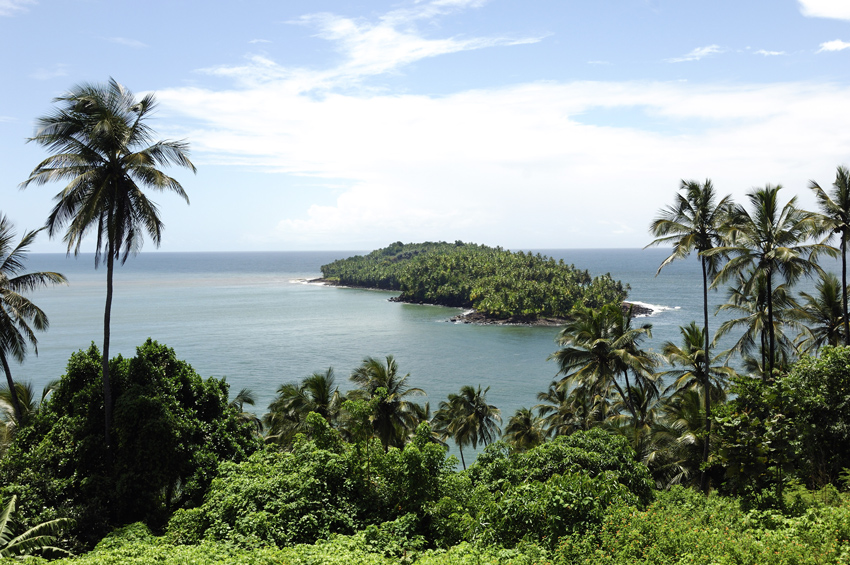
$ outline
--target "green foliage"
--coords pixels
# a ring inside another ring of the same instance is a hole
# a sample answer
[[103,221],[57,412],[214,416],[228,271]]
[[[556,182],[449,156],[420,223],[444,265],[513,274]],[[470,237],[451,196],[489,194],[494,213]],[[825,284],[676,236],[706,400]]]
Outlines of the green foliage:
[[614,474],[619,482],[637,497],[636,504],[647,505],[653,497],[653,484],[646,466],[634,460],[634,453],[626,438],[596,428],[585,432],[581,431],[568,436],[560,436],[531,450],[522,452],[512,451],[502,441],[487,447],[468,471],[473,483],[485,485],[490,491],[497,491],[508,485],[518,486],[523,483],[534,481],[544,482],[553,476],[579,472],[587,473],[592,478],[609,472]]
[[73,518],[77,524],[73,532],[79,548],[95,542],[112,526],[142,520],[156,526],[163,524],[173,508],[199,502],[217,470],[219,460],[243,459],[260,445],[247,423],[241,422],[235,409],[228,405],[228,387],[223,380],[201,378],[188,364],[177,359],[173,351],[148,339],[132,359],[115,358],[110,362],[116,391],[113,452],[108,454],[103,445],[103,393],[100,379],[101,357],[96,347],[75,353],[69,361],[66,374],[28,426],[22,428],[0,464],[0,477],[6,494],[17,494],[28,501],[24,523],[35,523],[63,516]]
[[593,278],[585,271],[541,255],[521,252],[514,253],[502,249],[460,242],[444,243],[403,244],[397,242],[385,248],[377,250],[365,256],[357,256],[322,266],[323,277],[343,285],[401,291],[398,300],[470,308],[493,317],[532,320],[542,317],[567,317],[577,304],[594,309],[607,304],[620,304],[627,294],[628,287],[606,275]]
[[[840,485],[842,468],[850,466],[850,450],[843,447],[850,445],[850,347],[824,347],[819,358],[804,357],[793,366],[789,374],[778,376],[773,383],[746,377],[737,378],[731,391],[737,396],[718,411],[715,430],[720,440],[719,457],[727,472],[726,490],[741,494],[749,492],[764,498],[766,489],[771,486],[780,488],[786,479],[795,477],[810,487],[820,487],[827,484]],[[781,498],[777,492],[775,503],[782,504]]]
[[564,539],[554,555],[553,563],[666,565],[670,563],[764,565],[805,565],[846,563],[850,555],[850,507],[846,501],[841,507],[811,509],[799,518],[787,518],[774,512],[743,511],[736,500],[713,495],[708,497],[694,491],[676,487],[667,492],[659,493],[657,501],[644,511],[621,506],[613,507],[598,531],[585,536],[576,534]]
[[71,523],[66,519],[57,519],[39,524],[21,533],[16,533],[14,527],[15,523],[13,515],[15,511],[17,497],[13,495],[0,516],[0,557],[6,557],[27,555],[38,553],[53,557],[70,555],[68,551],[51,545],[55,542],[58,535],[64,527]]
[[[310,441],[304,435],[296,441],[291,452],[281,452],[271,448],[255,454],[243,463],[223,463],[203,504],[198,509],[176,512],[168,528],[168,536],[175,541],[194,543],[203,539],[220,541],[229,540],[247,547],[266,545],[286,546],[329,538],[333,533],[350,534],[367,526],[395,520],[412,513],[419,513],[433,501],[439,500],[444,479],[451,474],[453,460],[447,459],[443,447],[430,441],[430,431],[427,425],[420,426],[413,441],[401,449],[382,450],[378,445],[364,449],[368,444],[350,445],[316,413],[307,418],[312,428]],[[406,530],[426,533],[427,523],[405,524]]]

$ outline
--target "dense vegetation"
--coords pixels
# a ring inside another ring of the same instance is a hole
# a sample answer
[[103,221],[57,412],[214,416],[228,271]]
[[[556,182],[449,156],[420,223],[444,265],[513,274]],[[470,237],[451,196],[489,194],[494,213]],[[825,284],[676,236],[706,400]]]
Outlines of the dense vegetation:
[[322,267],[323,278],[342,285],[400,291],[400,301],[470,308],[493,318],[532,320],[542,317],[567,318],[577,306],[597,308],[607,304],[620,304],[626,297],[628,287],[606,275],[593,277],[587,272],[539,254],[516,252],[458,241],[454,243],[403,244],[399,242],[365,255],[336,261]]
[[[153,107],[152,95],[138,101],[117,82],[82,86],[57,99],[62,108],[42,119],[35,141],[54,151],[23,184],[69,179],[47,221],[51,235],[65,226],[70,252],[93,227],[108,264],[103,356],[95,346],[72,355],[62,378],[46,387],[39,403],[31,387],[14,381],[7,359],[23,359],[48,317],[20,293],[65,279],[56,273],[23,274],[23,251],[37,232],[28,232],[16,248],[10,224],[0,214],[0,358],[8,384],[0,389],[0,499],[0,559],[68,550],[87,553],[69,563],[336,563],[837,564],[850,562],[850,330],[845,253],[850,239],[850,172],[839,166],[831,192],[812,182],[820,213],[780,203],[778,185],[752,190],[746,207],[716,196],[710,182],[684,182],[674,204],[660,211],[649,231],[673,252],[660,268],[695,251],[701,261],[704,321],[681,328],[682,343],[664,343],[659,354],[643,347],[652,326],[638,324],[619,306],[626,289],[606,276],[591,279],[587,273],[543,257],[465,244],[401,244],[322,268],[326,278],[345,284],[400,290],[402,300],[472,307],[493,317],[568,316],[552,355],[562,376],[538,395],[539,405],[518,410],[502,428],[501,410],[487,402],[488,387],[464,385],[433,411],[414,400],[423,393],[392,357],[366,359],[349,374],[353,390],[340,391],[332,368],[283,385],[262,420],[243,409],[254,402],[248,389],[230,398],[226,381],[202,378],[170,349],[149,339],[132,359],[108,358],[113,264],[139,248],[143,231],[159,242],[161,221],[140,186],[184,194],[179,184],[153,166],[171,163],[193,169],[183,142],[155,142],[143,120]],[[707,292],[729,283],[725,310],[738,314],[710,334]],[[445,446],[451,439],[459,448],[485,446],[475,463],[460,471]],[[821,254],[842,256],[841,281],[817,264]],[[793,285],[805,276],[818,277],[817,293],[794,295]],[[729,351],[712,353],[716,339],[734,332],[740,337]],[[727,362],[735,355],[745,370],[735,373]]]

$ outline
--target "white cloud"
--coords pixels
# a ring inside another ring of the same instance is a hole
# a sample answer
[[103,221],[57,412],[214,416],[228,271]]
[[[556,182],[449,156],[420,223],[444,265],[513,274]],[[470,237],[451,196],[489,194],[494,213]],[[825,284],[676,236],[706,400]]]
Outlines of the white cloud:
[[[326,185],[336,198],[298,209],[282,209],[276,224],[255,224],[253,234],[239,236],[273,249],[370,248],[395,240],[463,240],[520,247],[593,247],[645,245],[647,220],[673,196],[681,178],[712,178],[720,191],[742,195],[753,186],[780,182],[802,193],[809,179],[830,175],[850,147],[850,114],[844,112],[850,87],[818,83],[788,83],[737,85],[685,82],[540,82],[436,96],[401,94],[358,87],[365,76],[396,71],[414,60],[499,41],[476,38],[426,39],[413,25],[425,14],[474,4],[468,1],[416,3],[417,11],[393,12],[374,23],[325,15],[308,20],[340,50],[339,64],[323,70],[287,68],[266,57],[254,56],[243,67],[220,67],[208,71],[233,79],[232,89],[181,88],[158,91],[157,96],[174,123],[186,117],[184,129],[168,132],[168,136],[189,138],[198,163],[237,165],[276,174],[276,188],[296,177],[310,177],[312,186]],[[614,126],[592,116],[606,113],[631,120]],[[717,45],[701,48],[702,56],[719,51]],[[263,199],[262,188],[246,198]]]
[[249,41],[250,44],[267,44],[272,43],[270,40],[262,39],[254,39]]
[[33,5],[37,3],[35,0],[0,0],[0,17],[5,16],[13,16],[27,10],[27,6]]
[[839,51],[844,50],[850,48],[850,42],[845,42],[841,40],[834,40],[820,44],[820,48],[816,53],[824,52]]
[[148,47],[148,45],[138,40],[122,37],[106,37],[102,39],[104,39],[107,41],[118,44],[134,48],[143,48]]
[[819,17],[837,19],[850,20],[850,3],[845,0],[799,0],[801,11],[805,17]]
[[697,48],[685,55],[681,57],[667,59],[668,62],[675,63],[699,60],[709,55],[722,52],[722,51],[718,45],[711,45],[703,47]]
[[763,50],[764,49],[756,51],[755,50],[755,54],[762,55],[766,57],[769,56],[778,56],[783,55],[786,53],[783,51],[773,51]]
[[37,80],[49,80],[55,78],[67,76],[69,73],[67,64],[56,64],[51,68],[41,68],[37,69],[28,76]]

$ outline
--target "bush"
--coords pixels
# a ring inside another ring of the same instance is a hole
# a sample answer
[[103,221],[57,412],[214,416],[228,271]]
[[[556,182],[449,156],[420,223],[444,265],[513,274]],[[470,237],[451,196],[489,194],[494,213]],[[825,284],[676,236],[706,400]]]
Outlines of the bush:
[[0,478],[4,495],[17,494],[31,514],[23,516],[26,524],[62,517],[75,519],[75,551],[91,546],[114,526],[141,521],[158,528],[165,524],[172,509],[200,502],[221,461],[244,459],[259,446],[259,441],[228,404],[228,385],[222,380],[201,378],[186,362],[177,359],[173,350],[148,339],[132,359],[115,358],[110,362],[115,401],[112,454],[104,448],[104,424],[100,353],[95,346],[73,354],[59,385],[29,424],[21,429],[0,464]]

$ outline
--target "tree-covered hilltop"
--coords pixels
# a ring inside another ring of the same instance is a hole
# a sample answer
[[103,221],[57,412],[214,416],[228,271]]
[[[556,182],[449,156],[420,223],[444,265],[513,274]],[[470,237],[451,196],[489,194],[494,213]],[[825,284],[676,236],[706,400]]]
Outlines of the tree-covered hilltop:
[[365,255],[339,260],[321,267],[323,278],[341,285],[400,291],[399,301],[471,308],[487,316],[500,319],[517,318],[532,320],[543,317],[566,318],[577,307],[599,308],[606,304],[619,304],[625,299],[629,287],[607,275],[593,277],[586,271],[542,255],[508,250],[458,241],[454,243],[430,242],[415,244],[394,243]]

